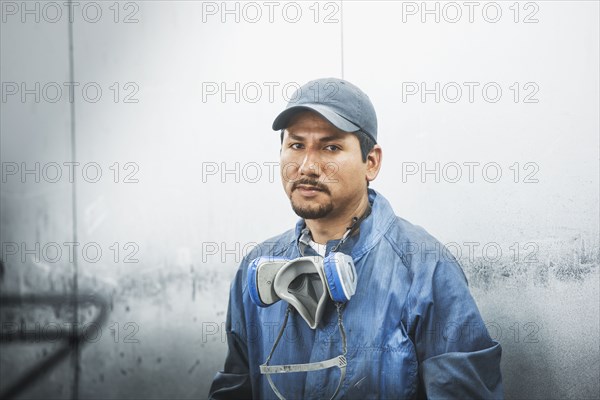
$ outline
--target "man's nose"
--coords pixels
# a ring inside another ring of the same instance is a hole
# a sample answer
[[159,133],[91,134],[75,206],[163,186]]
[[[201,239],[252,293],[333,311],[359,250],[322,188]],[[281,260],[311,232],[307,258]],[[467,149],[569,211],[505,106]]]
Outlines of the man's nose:
[[309,150],[305,154],[304,158],[300,166],[299,171],[301,175],[316,176],[317,178],[320,174],[321,169],[320,168],[320,161],[318,157],[314,151]]

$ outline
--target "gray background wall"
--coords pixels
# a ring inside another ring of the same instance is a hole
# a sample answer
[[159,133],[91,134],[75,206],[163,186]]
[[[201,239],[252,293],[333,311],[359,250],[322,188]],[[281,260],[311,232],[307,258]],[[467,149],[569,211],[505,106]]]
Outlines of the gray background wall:
[[[223,364],[226,347],[223,331],[229,283],[242,257],[254,244],[292,227],[296,220],[281,187],[278,171],[278,135],[269,126],[296,86],[316,77],[340,75],[361,87],[371,97],[378,114],[384,168],[372,186],[388,198],[398,215],[425,228],[459,256],[490,333],[503,344],[503,372],[507,398],[599,398],[599,313],[599,3],[594,1],[480,2],[474,5],[440,2],[211,2],[185,1],[81,2],[73,6],[71,35],[67,7],[61,2],[1,1],[0,45],[2,178],[0,210],[2,253],[1,294],[93,293],[111,300],[107,324],[71,357],[22,394],[21,398],[205,398],[212,376]],[[0,390],[52,352],[60,343],[1,344]],[[53,329],[75,319],[68,309],[2,308],[2,332],[20,323],[29,330]],[[78,320],[82,327],[91,320],[95,309],[81,305]],[[76,83],[71,102],[65,81]],[[78,162],[71,180],[69,162]]]

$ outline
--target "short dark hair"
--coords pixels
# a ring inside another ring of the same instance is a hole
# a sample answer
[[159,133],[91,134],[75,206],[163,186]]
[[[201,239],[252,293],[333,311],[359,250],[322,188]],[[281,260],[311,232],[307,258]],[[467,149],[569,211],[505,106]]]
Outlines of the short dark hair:
[[[358,140],[360,145],[362,160],[364,164],[367,160],[367,157],[369,153],[373,148],[376,143],[369,135],[359,130],[355,132],[351,132]],[[284,129],[282,129],[280,133],[280,140],[281,144],[283,143]]]

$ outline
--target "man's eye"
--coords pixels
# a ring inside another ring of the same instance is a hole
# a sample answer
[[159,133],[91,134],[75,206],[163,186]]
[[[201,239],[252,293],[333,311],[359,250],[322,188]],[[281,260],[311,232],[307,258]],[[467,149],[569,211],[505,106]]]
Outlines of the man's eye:
[[333,152],[335,152],[341,149],[337,146],[335,145],[329,145],[324,148],[327,149]]
[[290,148],[297,149],[301,148],[302,144],[300,143],[293,143],[289,146],[292,147]]

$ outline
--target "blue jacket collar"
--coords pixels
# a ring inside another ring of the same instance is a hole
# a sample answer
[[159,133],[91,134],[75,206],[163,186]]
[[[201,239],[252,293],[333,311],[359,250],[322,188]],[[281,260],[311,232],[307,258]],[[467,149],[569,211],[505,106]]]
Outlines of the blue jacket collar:
[[[355,261],[359,259],[374,247],[387,231],[396,218],[396,216],[389,202],[378,191],[368,188],[368,196],[372,209],[370,215],[360,223],[357,233],[349,237],[342,245],[339,250],[344,253],[350,254]],[[299,253],[302,254],[299,247],[303,246],[300,241],[307,243],[309,238],[308,231],[306,227],[304,219],[300,219],[296,222],[294,240],[291,244],[295,242]],[[339,241],[339,239],[328,241],[326,245],[326,255]]]

